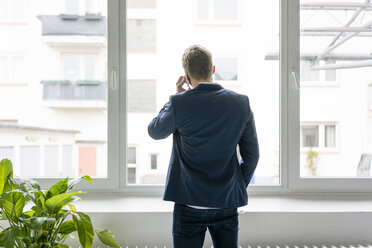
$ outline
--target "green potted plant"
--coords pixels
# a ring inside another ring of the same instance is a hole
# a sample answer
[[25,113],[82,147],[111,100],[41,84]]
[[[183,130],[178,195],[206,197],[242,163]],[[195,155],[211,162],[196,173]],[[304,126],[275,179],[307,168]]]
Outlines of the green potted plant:
[[90,218],[87,214],[77,211],[75,207],[72,203],[82,199],[77,196],[86,192],[72,192],[73,186],[83,180],[90,182],[92,181],[89,176],[73,179],[66,178],[56,183],[48,190],[41,190],[40,185],[35,181],[29,178],[22,178],[15,180],[13,177],[13,167],[10,160],[4,159],[0,162],[0,219],[8,221],[9,226],[1,225],[0,242],[0,247],[13,248],[29,247],[30,248],[68,248],[69,246],[63,243],[70,238],[74,238],[74,233],[78,234],[77,238],[83,248],[87,248],[92,246],[94,235],[96,233],[101,242],[111,247],[121,247],[116,241],[112,232],[107,229],[101,230],[94,230]]

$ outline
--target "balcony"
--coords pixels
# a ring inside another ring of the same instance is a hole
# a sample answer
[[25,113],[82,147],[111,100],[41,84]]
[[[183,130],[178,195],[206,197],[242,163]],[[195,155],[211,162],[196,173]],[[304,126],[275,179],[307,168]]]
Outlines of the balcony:
[[47,44],[54,47],[64,46],[74,46],[78,45],[91,46],[106,47],[106,40],[107,26],[106,17],[98,15],[87,15],[83,16],[73,15],[42,15],[38,17],[42,23],[42,31],[43,41]]
[[55,81],[50,80],[48,81],[42,81],[43,89],[43,100],[44,106],[48,107],[57,108],[100,108],[104,109],[107,105],[107,85],[105,82],[97,81],[78,81],[74,83],[67,80]]

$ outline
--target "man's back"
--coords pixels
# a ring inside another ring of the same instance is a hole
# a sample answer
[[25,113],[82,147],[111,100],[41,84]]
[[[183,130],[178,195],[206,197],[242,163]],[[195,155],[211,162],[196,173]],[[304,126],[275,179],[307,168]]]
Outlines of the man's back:
[[[243,163],[244,169],[240,166],[237,158],[236,147],[242,141],[246,154],[242,154],[244,161],[244,155],[250,156],[252,161],[258,160],[258,149],[253,117],[249,104],[248,97],[223,88],[219,84],[211,83],[200,83],[193,89],[171,97],[169,102],[162,111],[164,115],[160,115],[149,124],[149,134],[154,138],[163,138],[173,132],[173,147],[168,174],[164,199],[181,204],[221,208],[230,208],[242,206],[247,204],[247,198],[246,187],[257,163],[251,163],[251,168]],[[257,158],[253,157],[257,153]]]

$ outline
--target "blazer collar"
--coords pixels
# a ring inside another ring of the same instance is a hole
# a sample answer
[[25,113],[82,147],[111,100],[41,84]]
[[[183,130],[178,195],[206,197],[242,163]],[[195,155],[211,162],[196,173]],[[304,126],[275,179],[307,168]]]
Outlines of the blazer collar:
[[193,90],[216,90],[223,89],[223,88],[220,84],[216,83],[200,83],[194,87]]

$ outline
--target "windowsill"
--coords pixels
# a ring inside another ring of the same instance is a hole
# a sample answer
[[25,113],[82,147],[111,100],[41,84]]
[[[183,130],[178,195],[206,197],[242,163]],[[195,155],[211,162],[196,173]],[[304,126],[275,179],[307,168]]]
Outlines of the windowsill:
[[[364,212],[372,212],[372,194],[323,194],[305,194],[280,195],[250,195],[247,206],[239,208],[239,212],[256,213],[321,213]],[[140,212],[147,213],[169,213],[173,211],[173,202],[169,202],[163,201],[161,196],[130,196],[120,193],[89,193],[82,196],[83,201],[75,203],[79,211],[91,213],[136,213]]]

